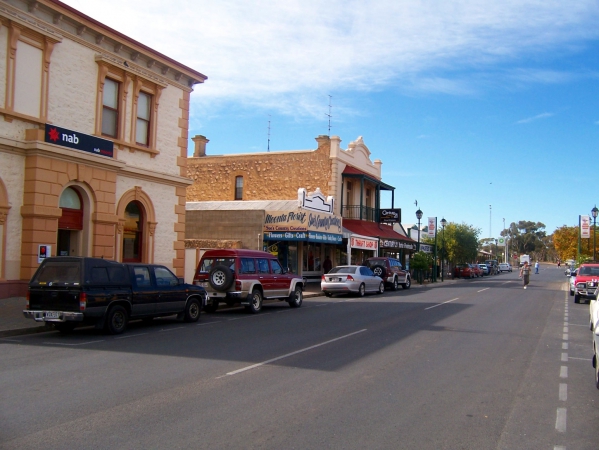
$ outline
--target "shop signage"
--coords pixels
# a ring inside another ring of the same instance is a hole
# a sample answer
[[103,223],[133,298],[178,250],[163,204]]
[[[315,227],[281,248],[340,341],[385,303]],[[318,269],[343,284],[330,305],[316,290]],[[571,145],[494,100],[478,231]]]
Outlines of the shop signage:
[[422,244],[421,242],[420,247],[420,251],[424,252],[425,253],[433,253],[433,247],[432,245]]
[[401,209],[397,208],[395,209],[381,209],[379,215],[380,219],[380,223],[392,224],[393,223],[401,223]]
[[49,124],[45,124],[45,142],[55,144],[90,153],[109,157],[113,158],[113,142],[108,140],[85,134],[53,125]]
[[38,263],[40,263],[45,259],[49,257],[51,257],[51,245],[40,244],[42,245],[38,245],[38,250],[37,259]]
[[298,188],[298,196],[299,206],[302,208],[317,212],[333,214],[334,210],[334,200],[332,196],[325,198],[318,186],[315,191],[309,196],[305,188]]
[[342,235],[342,221],[341,217],[333,214],[318,213],[299,210],[294,211],[266,211],[265,221],[263,229],[264,232],[286,232],[311,231],[325,233],[330,233]]
[[336,234],[326,233],[322,233],[310,231],[308,233],[308,242],[321,242],[331,244],[338,244],[342,243],[342,235]]
[[428,220],[428,237],[430,238],[434,238],[436,234],[436,217],[429,217]]
[[307,240],[308,236],[308,232],[264,232],[264,240],[275,240],[298,241],[303,241]]
[[414,243],[396,240],[391,240],[381,239],[380,242],[380,247],[383,248],[406,249],[409,250],[416,250],[416,244]]
[[353,235],[350,239],[350,244],[351,248],[363,249],[368,250],[378,250],[378,240],[372,240],[372,239],[353,237]]
[[590,216],[586,215],[581,215],[580,218],[580,237],[583,238],[590,238]]

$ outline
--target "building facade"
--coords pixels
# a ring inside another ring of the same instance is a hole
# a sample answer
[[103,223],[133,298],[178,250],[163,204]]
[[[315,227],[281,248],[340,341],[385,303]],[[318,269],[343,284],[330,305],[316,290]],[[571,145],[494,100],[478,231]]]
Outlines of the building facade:
[[190,185],[186,168],[190,94],[195,84],[204,82],[205,76],[137,42],[56,0],[22,1],[0,2],[0,142],[0,298],[23,294],[26,284],[45,256],[91,256],[124,261],[156,262],[172,268],[179,276],[183,276],[186,187]]
[[[381,181],[381,160],[371,160],[371,153],[361,137],[350,143],[346,149],[341,148],[341,139],[336,136],[318,136],[316,149],[308,150],[210,156],[206,154],[207,138],[196,135],[194,157],[188,159],[188,175],[195,183],[187,189],[186,246],[191,250],[231,244],[247,248],[258,248],[277,253],[284,265],[307,277],[319,278],[323,271],[322,262],[328,258],[336,265],[361,262],[369,256],[386,255],[401,256],[407,246],[414,246],[412,239],[394,232],[392,226],[380,224],[381,190],[392,191],[392,204],[394,188]],[[307,209],[301,198],[302,190],[305,197],[321,205],[324,211],[330,205],[330,222],[342,221],[342,227],[328,234],[328,230],[306,230],[305,234],[293,230],[274,230],[270,228],[278,210],[288,217]],[[219,243],[219,233],[227,242]]]

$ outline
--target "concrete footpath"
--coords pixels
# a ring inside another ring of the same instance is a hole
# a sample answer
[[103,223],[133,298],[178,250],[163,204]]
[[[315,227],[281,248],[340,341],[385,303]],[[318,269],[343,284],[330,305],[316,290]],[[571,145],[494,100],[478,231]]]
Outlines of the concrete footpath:
[[[52,325],[43,324],[24,317],[22,311],[25,309],[26,301],[25,297],[11,297],[13,298],[0,299],[0,338],[26,334],[30,334],[49,331],[53,330]],[[304,291],[304,298],[310,298],[324,295],[320,289],[320,282],[308,282]],[[454,283],[458,280],[446,280],[443,284],[441,282],[433,283],[426,282],[422,285],[412,284],[412,288],[439,287],[448,283]]]

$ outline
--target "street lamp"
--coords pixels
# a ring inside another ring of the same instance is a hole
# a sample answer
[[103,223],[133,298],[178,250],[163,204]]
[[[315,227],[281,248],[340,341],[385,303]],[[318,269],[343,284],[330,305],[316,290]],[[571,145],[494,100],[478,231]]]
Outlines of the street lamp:
[[593,217],[594,223],[593,229],[594,243],[594,247],[593,260],[596,261],[596,230],[595,228],[597,215],[598,217],[599,210],[595,205],[593,209],[591,211]]
[[419,208],[416,212],[416,216],[418,220],[418,233],[417,252],[421,251],[420,250],[420,221],[423,215],[423,213]]
[[447,222],[443,217],[441,221],[442,229],[443,233],[442,234],[442,242],[441,261],[441,279],[442,283],[444,281],[444,277],[443,273],[444,269],[443,263],[445,250],[444,243],[444,230],[447,223]]

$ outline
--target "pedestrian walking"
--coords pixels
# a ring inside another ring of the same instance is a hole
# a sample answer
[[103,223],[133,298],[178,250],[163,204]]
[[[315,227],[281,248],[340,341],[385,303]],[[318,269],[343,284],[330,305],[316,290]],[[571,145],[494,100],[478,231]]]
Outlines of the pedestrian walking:
[[535,264],[535,274],[538,274],[539,272],[539,264],[538,259]]
[[527,260],[524,264],[521,268],[519,277],[523,279],[523,288],[527,290],[527,286],[529,283],[530,267]]

